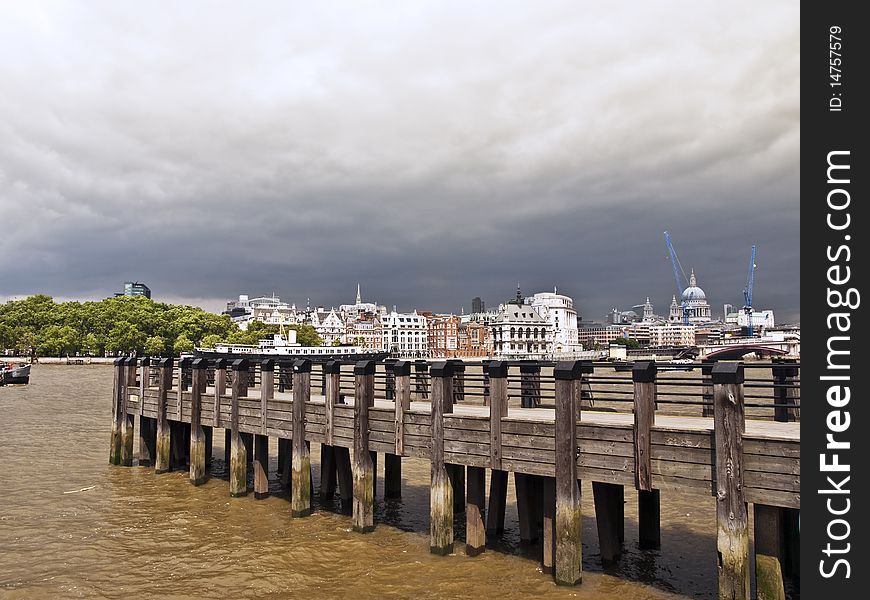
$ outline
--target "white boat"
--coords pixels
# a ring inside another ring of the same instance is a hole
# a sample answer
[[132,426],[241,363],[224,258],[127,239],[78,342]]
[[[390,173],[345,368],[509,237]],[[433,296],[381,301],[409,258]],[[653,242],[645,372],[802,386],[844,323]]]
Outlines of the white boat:
[[28,384],[30,375],[31,365],[27,364],[22,364],[15,367],[12,363],[4,362],[0,362],[0,385],[15,384]]
[[316,362],[324,362],[330,360],[344,360],[348,361],[369,360],[380,360],[387,357],[388,353],[358,346],[306,346],[296,343],[296,334],[295,330],[290,330],[285,334],[271,334],[257,345],[229,344],[216,344],[214,348],[195,348],[195,356],[207,358],[225,358],[229,359],[242,358],[258,359],[273,358],[306,358]]

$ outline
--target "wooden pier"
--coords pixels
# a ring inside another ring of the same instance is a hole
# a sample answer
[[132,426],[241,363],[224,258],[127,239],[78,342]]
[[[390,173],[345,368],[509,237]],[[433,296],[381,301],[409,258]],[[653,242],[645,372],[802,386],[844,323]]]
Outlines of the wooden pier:
[[[604,412],[589,383],[596,376],[593,364],[577,361],[549,365],[544,376],[540,365],[446,361],[427,363],[403,361],[312,364],[309,360],[248,362],[237,360],[123,358],[115,361],[111,464],[152,466],[158,474],[173,468],[189,469],[191,484],[200,485],[208,476],[215,428],[225,430],[230,496],[267,496],[269,476],[277,477],[290,491],[290,515],[298,519],[310,514],[312,506],[310,443],[321,444],[321,496],[330,497],[338,490],[357,533],[374,529],[374,469],[380,452],[385,464],[384,496],[400,497],[402,457],[430,460],[430,551],[439,555],[454,552],[454,519],[466,519],[466,552],[470,557],[485,551],[487,538],[502,533],[509,473],[515,478],[521,540],[532,543],[541,529],[542,567],[558,584],[575,585],[582,581],[580,480],[592,481],[602,562],[618,562],[623,542],[624,486],[638,489],[639,542],[643,548],[660,547],[660,490],[716,497],[719,598],[750,598],[749,539],[754,534],[758,599],[785,598],[783,575],[796,567],[800,497],[800,439],[797,367],[794,363],[772,364],[770,417],[747,418],[746,390],[763,387],[746,381],[743,363],[719,362],[698,370],[696,414],[668,414],[656,386],[664,379],[654,362],[638,362],[626,383],[632,387],[624,410]],[[278,438],[278,474],[269,474],[269,437]],[[247,463],[253,462],[253,491],[247,487]],[[754,512],[754,532],[749,531],[749,504]],[[490,470],[490,495],[486,499],[486,469]],[[134,440],[134,419],[139,418],[139,440]]]

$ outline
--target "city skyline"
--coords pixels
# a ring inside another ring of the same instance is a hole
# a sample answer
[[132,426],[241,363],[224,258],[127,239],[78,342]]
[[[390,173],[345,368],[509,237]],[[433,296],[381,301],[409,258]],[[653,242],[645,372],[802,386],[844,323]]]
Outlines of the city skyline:
[[788,2],[694,5],[683,2],[592,4],[566,2],[533,7],[522,3],[482,3],[475,9],[432,3],[382,9],[256,4],[242,17],[224,7],[193,3],[167,12],[158,6],[58,5],[51,11],[25,4],[5,5],[0,23],[0,74],[7,83],[0,108],[0,174],[4,228],[0,243],[0,301],[39,292],[70,299],[106,298],[125,280],[144,281],[159,300],[192,303],[215,311],[239,293],[270,293],[298,301],[310,297],[325,305],[346,303],[359,280],[367,298],[392,306],[456,312],[478,295],[490,306],[510,298],[517,280],[528,292],[559,288],[572,296],[585,320],[598,320],[613,307],[626,309],[650,296],[660,315],[676,292],[661,232],[670,230],[686,270],[693,267],[715,311],[726,303],[740,306],[751,244],[758,244],[755,306],[776,310],[778,322],[799,321],[799,12]]

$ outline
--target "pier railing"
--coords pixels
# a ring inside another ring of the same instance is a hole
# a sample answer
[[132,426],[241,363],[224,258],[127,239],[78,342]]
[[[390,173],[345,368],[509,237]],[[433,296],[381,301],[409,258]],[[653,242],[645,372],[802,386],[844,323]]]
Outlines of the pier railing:
[[[581,581],[579,479],[592,482],[602,561],[611,562],[619,559],[623,541],[624,487],[637,489],[639,537],[642,547],[660,546],[660,490],[713,495],[717,505],[720,592],[739,599],[748,585],[749,537],[747,503],[754,504],[758,584],[782,589],[782,574],[794,565],[800,490],[799,367],[798,362],[697,364],[692,371],[664,371],[657,363],[637,361],[630,373],[615,372],[610,365],[573,361],[557,363],[363,361],[359,363],[266,360],[132,359],[116,360],[110,462],[130,466],[134,461],[134,418],[140,418],[138,464],[153,466],[158,473],[174,468],[189,468],[191,483],[201,484],[207,476],[215,427],[223,428],[231,496],[248,494],[247,465],[252,463],[254,496],[269,494],[269,437],[278,438],[278,478],[290,492],[292,517],[303,517],[311,511],[310,443],[321,443],[321,495],[328,498],[338,490],[357,532],[372,530],[377,453],[385,455],[384,496],[401,496],[401,458],[408,457],[430,460],[430,549],[437,553],[453,552],[453,516],[466,513],[466,553],[473,555],[486,549],[486,534],[497,535],[503,529],[508,472],[514,472],[521,540],[531,542],[538,538],[538,523],[543,523],[541,566],[560,583],[573,584]],[[486,468],[491,470],[490,497],[484,498]]]

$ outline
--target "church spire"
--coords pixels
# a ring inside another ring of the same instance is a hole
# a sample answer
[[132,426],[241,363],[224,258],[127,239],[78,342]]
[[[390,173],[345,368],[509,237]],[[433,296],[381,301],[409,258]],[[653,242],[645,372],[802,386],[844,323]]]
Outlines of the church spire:
[[359,305],[361,304],[361,294],[360,285],[358,282],[358,285],[356,297],[356,304]]
[[689,284],[690,287],[697,287],[697,283],[696,278],[694,273],[694,269],[691,269]]

